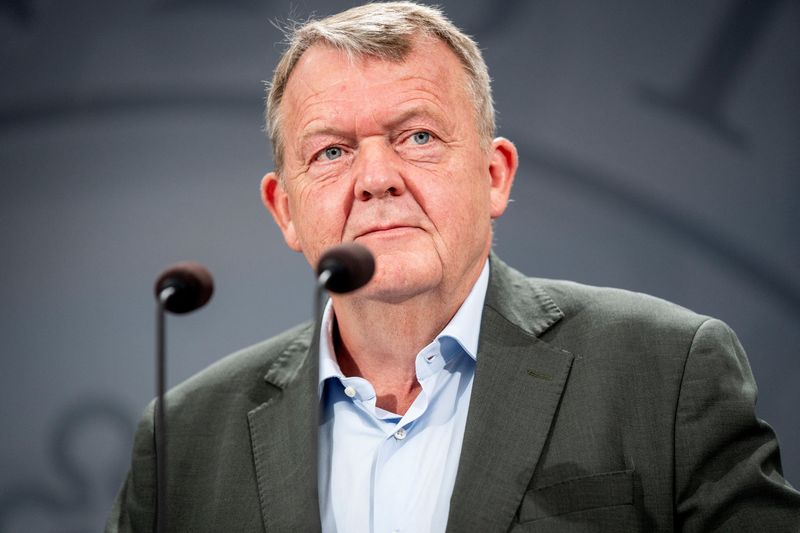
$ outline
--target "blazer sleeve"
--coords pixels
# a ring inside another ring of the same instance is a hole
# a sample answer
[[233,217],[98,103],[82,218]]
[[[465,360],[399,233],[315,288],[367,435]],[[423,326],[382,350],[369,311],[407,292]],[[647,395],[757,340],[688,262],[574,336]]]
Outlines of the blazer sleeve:
[[149,532],[154,531],[155,523],[155,499],[156,493],[155,486],[156,482],[154,428],[154,400],[147,407],[141,419],[135,436],[132,454],[131,467],[114,503],[111,513],[106,523],[105,533],[120,533]]
[[686,359],[675,419],[675,505],[678,530],[690,532],[732,531],[800,531],[800,494],[783,478],[777,439],[771,428],[755,416],[756,386],[747,358],[735,334],[721,321],[710,319],[702,323],[696,332]]

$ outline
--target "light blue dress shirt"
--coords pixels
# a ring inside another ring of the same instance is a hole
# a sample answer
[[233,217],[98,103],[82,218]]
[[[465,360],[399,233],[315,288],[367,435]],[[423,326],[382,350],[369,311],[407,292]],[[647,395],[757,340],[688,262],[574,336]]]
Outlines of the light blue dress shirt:
[[403,417],[376,407],[376,396],[373,386],[362,377],[344,377],[334,355],[332,340],[333,309],[329,301],[324,314],[320,337],[320,378],[321,412],[319,440],[319,493],[323,533],[341,533],[444,532],[458,465],[474,375],[481,317],[489,276],[489,260],[467,298],[452,319],[434,341],[420,351],[415,360],[416,374],[422,390]]

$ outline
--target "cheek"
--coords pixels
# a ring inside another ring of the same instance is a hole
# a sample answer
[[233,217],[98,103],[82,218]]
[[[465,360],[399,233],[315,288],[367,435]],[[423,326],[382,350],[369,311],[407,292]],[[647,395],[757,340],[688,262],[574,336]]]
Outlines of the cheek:
[[458,221],[463,225],[457,230],[467,232],[478,228],[462,226],[465,224],[470,225],[483,218],[489,218],[490,204],[490,184],[488,176],[481,175],[474,166],[463,165],[457,168],[447,176],[442,176],[436,187],[436,202],[429,202],[429,209],[438,212],[443,212],[445,217]]
[[324,249],[330,246],[340,243],[344,226],[346,222],[350,204],[347,200],[347,194],[340,187],[326,186],[314,186],[298,187],[295,191],[294,200],[292,204],[295,226],[304,249]]

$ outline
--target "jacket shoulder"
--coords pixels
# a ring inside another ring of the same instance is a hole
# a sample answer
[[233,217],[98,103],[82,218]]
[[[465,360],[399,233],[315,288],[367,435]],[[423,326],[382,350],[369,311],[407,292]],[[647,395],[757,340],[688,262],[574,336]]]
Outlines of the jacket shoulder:
[[569,281],[544,279],[531,279],[532,283],[539,285],[561,309],[567,319],[571,317],[579,317],[599,325],[611,326],[615,324],[623,324],[643,326],[649,324],[662,327],[688,325],[696,328],[711,317],[699,314],[682,306],[655,296],[617,288],[591,286]]
[[169,391],[169,400],[174,405],[189,397],[199,393],[208,398],[210,390],[220,393],[239,393],[252,387],[254,383],[262,383],[267,373],[279,371],[293,365],[282,361],[287,355],[296,356],[298,352],[307,353],[310,344],[312,323],[303,323],[268,339],[228,355],[179,384]]
[[564,330],[575,334],[581,333],[593,334],[651,335],[656,332],[676,333],[680,332],[693,334],[709,317],[694,312],[684,307],[657,297],[624,289],[592,286],[570,281],[529,277],[512,268],[493,256],[494,285],[487,297],[489,304],[509,321],[537,335],[545,332],[552,334],[553,330]]
[[679,374],[701,326],[709,321],[714,322],[711,318],[694,312],[684,307],[657,297],[624,289],[592,286],[570,281],[528,277],[502,263],[497,262],[497,285],[501,287],[495,291],[494,303],[508,321],[519,324],[522,329],[536,333],[539,338],[550,345],[574,354],[581,359],[600,361],[612,365],[636,364],[645,366],[656,363],[669,366],[667,373]]

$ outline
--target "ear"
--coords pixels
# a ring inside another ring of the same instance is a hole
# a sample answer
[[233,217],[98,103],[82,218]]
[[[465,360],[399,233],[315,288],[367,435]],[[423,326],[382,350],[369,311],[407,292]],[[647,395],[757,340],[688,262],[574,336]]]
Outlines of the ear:
[[276,223],[279,227],[287,244],[292,250],[300,252],[302,249],[294,227],[289,202],[289,197],[275,172],[270,172],[265,175],[261,182],[261,196],[264,204],[271,214]]
[[491,149],[489,165],[490,187],[490,213],[492,220],[500,217],[504,212],[508,204],[510,192],[518,165],[518,156],[516,148],[512,142],[507,139],[500,137],[493,140]]

